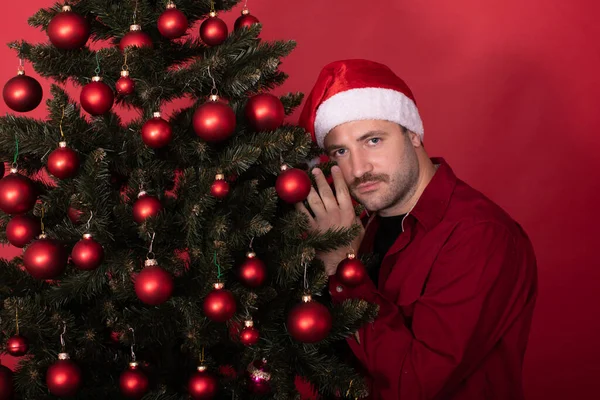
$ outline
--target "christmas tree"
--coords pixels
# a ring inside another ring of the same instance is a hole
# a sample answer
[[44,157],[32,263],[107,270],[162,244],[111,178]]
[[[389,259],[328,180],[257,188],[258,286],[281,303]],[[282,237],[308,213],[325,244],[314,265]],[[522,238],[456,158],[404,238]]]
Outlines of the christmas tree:
[[[0,365],[0,397],[32,400],[64,398],[89,399],[143,398],[147,399],[296,398],[298,376],[310,382],[322,398],[361,398],[368,392],[360,375],[334,346],[375,316],[376,307],[356,299],[334,306],[328,299],[325,269],[315,254],[350,244],[359,229],[310,232],[307,219],[293,205],[305,199],[312,183],[305,165],[319,153],[304,130],[283,120],[303,101],[300,92],[279,97],[268,92],[286,81],[280,62],[296,45],[291,41],[268,42],[260,38],[261,24],[246,8],[231,30],[218,14],[232,9],[239,1],[80,0],[39,10],[28,23],[47,32],[49,42],[34,44],[18,40],[9,44],[22,60],[18,75],[6,82],[3,93],[5,103],[15,112],[0,118],[0,154],[11,168],[0,181],[1,241],[23,248],[23,255],[0,263],[0,342],[10,354],[22,357],[14,374]],[[25,70],[30,64],[38,74],[53,81],[49,96]],[[37,107],[45,96],[48,113],[46,120],[30,119],[26,113]],[[190,104],[167,115],[160,113],[175,99],[187,98]],[[137,117],[126,123],[117,109],[136,111]],[[72,82],[79,97],[71,98],[64,86]],[[199,35],[193,35],[189,27],[200,20]]]

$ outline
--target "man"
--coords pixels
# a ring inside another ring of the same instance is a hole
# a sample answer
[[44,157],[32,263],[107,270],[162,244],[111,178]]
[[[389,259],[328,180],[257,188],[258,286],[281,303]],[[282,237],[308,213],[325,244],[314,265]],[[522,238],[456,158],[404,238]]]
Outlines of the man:
[[357,220],[353,210],[351,195],[370,212],[365,232],[352,244],[359,254],[373,252],[382,258],[380,266],[358,287],[345,287],[335,276],[337,266],[346,256],[347,248],[320,255],[330,276],[329,288],[334,302],[357,297],[380,305],[378,317],[347,340],[351,349],[369,373],[373,398],[386,400],[449,399],[455,400],[500,399],[523,399],[522,367],[537,291],[536,260],[529,240],[522,228],[497,205],[456,177],[448,164],[442,158],[429,158],[423,146],[423,127],[413,95],[407,85],[386,66],[366,60],[345,60],[329,64],[322,70],[302,112],[301,123],[337,165],[332,171],[335,196],[320,169],[312,170],[318,187],[312,189],[307,201],[312,214],[300,203],[296,207],[307,214],[314,230],[352,226]]

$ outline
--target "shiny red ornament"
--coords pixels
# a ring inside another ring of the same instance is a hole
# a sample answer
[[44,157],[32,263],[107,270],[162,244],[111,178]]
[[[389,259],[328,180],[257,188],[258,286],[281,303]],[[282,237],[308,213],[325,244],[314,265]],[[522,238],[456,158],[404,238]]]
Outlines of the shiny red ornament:
[[203,303],[203,310],[205,315],[210,319],[216,322],[225,322],[231,318],[235,314],[237,307],[236,299],[230,291],[223,288],[225,286],[221,283],[216,283],[214,286],[215,289],[206,296]]
[[51,43],[57,48],[65,50],[72,50],[80,48],[85,45],[90,35],[90,24],[84,17],[72,11],[70,6],[66,5],[62,7],[62,12],[55,15],[50,22],[46,31]]
[[259,23],[259,21],[255,16],[251,15],[248,9],[244,8],[241,13],[241,16],[237,18],[234,25],[234,29],[237,30],[244,28],[249,28],[253,25]]
[[161,118],[160,112],[155,112],[152,118],[144,123],[141,129],[141,134],[143,142],[148,146],[155,149],[164,147],[169,144],[172,138],[172,129],[169,123],[165,120]]
[[256,360],[249,364],[247,368],[247,376],[248,388],[251,393],[257,395],[268,395],[271,391],[270,381],[271,379],[271,374],[267,366],[267,363],[265,359],[260,360]]
[[245,326],[240,333],[240,342],[246,346],[250,346],[255,344],[259,342],[260,336],[259,332],[255,327],[254,329],[254,324],[252,320],[245,321]]
[[126,370],[121,373],[120,378],[120,389],[122,394],[126,397],[133,399],[139,399],[143,397],[148,390],[149,386],[149,379],[141,369],[137,362],[131,362]]
[[172,2],[167,3],[167,10],[162,13],[158,19],[157,24],[159,32],[165,37],[169,39],[175,39],[185,35],[189,25],[187,18],[184,13],[177,9],[175,4]]
[[156,260],[150,259],[145,261],[145,267],[135,278],[135,282],[134,286],[137,297],[144,303],[148,305],[159,305],[165,302],[171,297],[174,286],[172,276],[162,268],[158,266]]
[[69,355],[66,353],[59,353],[59,360],[49,367],[46,374],[46,384],[51,394],[61,397],[70,397],[75,395],[81,386],[82,382],[82,374],[80,369],[76,363],[69,359]]
[[115,84],[115,88],[117,93],[124,96],[129,95],[134,93],[135,89],[135,82],[129,75],[129,71],[125,70],[121,70],[121,77],[117,80]]
[[258,258],[254,252],[249,252],[246,256],[246,260],[241,264],[238,270],[238,278],[242,284],[249,288],[256,288],[261,286],[265,282],[267,274],[266,264]]
[[136,223],[141,224],[148,218],[154,217],[158,215],[162,210],[162,205],[159,199],[153,196],[147,194],[147,193],[143,191],[138,194],[138,198],[133,205],[133,218]]
[[277,129],[284,123],[285,113],[284,107],[279,98],[269,93],[262,93],[253,96],[248,101],[245,108],[246,117],[253,128],[257,131],[271,131]]
[[275,186],[276,191],[279,197],[286,202],[292,204],[304,201],[307,197],[311,189],[311,182],[306,172],[302,170],[294,168],[288,168],[285,164],[281,168],[282,172],[277,178]]
[[218,17],[216,12],[211,12],[206,20],[204,20],[199,29],[200,36],[203,42],[208,46],[215,46],[219,45],[224,42],[227,38],[228,34],[228,29],[226,23]]
[[59,240],[47,238],[42,234],[39,239],[31,243],[25,250],[23,257],[23,263],[25,268],[31,276],[37,279],[52,279],[58,277],[65,270],[68,259],[68,253],[64,245]]
[[43,89],[39,82],[34,78],[26,75],[23,70],[19,70],[18,75],[8,80],[3,89],[3,98],[7,106],[14,111],[21,112],[29,112],[36,108],[41,102],[43,95]]
[[41,224],[40,220],[32,216],[26,215],[16,215],[9,221],[6,227],[6,235],[9,243],[16,247],[23,248],[41,234]]
[[65,179],[74,177],[78,172],[80,165],[79,157],[75,151],[67,147],[67,143],[63,141],[59,143],[59,147],[50,153],[47,164],[48,171],[54,176],[60,179]]
[[322,304],[312,300],[310,295],[305,295],[302,302],[292,308],[287,317],[287,328],[291,336],[299,342],[308,343],[316,343],[326,338],[331,330],[332,324],[332,318],[328,309]]
[[336,272],[336,276],[339,281],[344,285],[351,287],[355,287],[361,284],[365,280],[367,273],[366,269],[364,265],[360,260],[356,258],[355,254],[349,253],[346,259],[342,260],[338,265]]
[[206,366],[199,366],[196,372],[193,373],[188,382],[188,392],[193,400],[208,400],[212,399],[217,395],[218,389],[218,380],[215,375],[207,371]]
[[114,101],[114,94],[111,88],[106,83],[102,82],[102,78],[98,76],[94,76],[91,82],[85,85],[80,94],[80,102],[83,109],[90,114],[94,116],[105,114],[112,108]]
[[31,180],[27,177],[17,173],[16,169],[12,168],[10,173],[0,180],[0,209],[10,215],[23,214],[32,210],[37,200],[37,193],[36,188]]
[[230,188],[229,183],[225,179],[224,174],[217,174],[215,180],[211,186],[210,192],[213,197],[221,199],[226,197],[229,192]]
[[91,234],[87,233],[83,235],[83,239],[79,240],[74,246],[71,253],[71,258],[75,267],[81,270],[94,270],[100,266],[104,259],[104,250],[101,244],[94,240]]
[[142,31],[140,25],[135,24],[130,26],[130,31],[126,34],[123,37],[120,41],[119,46],[120,50],[123,51],[128,47],[133,46],[133,47],[144,48],[144,47],[151,48],[153,47],[153,43],[151,37],[146,33]]
[[25,355],[29,348],[28,340],[24,337],[20,335],[14,335],[8,339],[7,343],[6,352],[12,356],[16,357],[20,357]]
[[193,128],[197,136],[208,142],[218,142],[223,141],[230,137],[235,130],[236,124],[236,116],[233,110],[227,104],[220,102],[216,96],[211,96],[211,100],[199,106],[196,110],[193,116]]
[[12,400],[14,395],[14,387],[13,374],[11,370],[5,366],[0,364],[0,400]]

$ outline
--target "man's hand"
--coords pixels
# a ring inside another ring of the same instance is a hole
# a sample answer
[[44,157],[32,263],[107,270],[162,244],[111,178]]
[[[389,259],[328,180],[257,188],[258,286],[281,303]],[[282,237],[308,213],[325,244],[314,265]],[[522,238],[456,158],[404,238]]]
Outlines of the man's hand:
[[[345,182],[340,169],[337,165],[331,168],[336,195],[334,195],[321,169],[315,168],[312,172],[316,182],[318,191],[313,187],[310,192],[307,199],[309,205],[315,216],[314,218],[302,203],[297,203],[296,208],[307,215],[312,230],[318,232],[324,232],[330,229],[343,228],[349,228],[357,223],[362,229],[359,235],[353,242],[351,246],[354,252],[357,252],[364,235],[364,229],[359,218],[356,216],[348,188]],[[316,256],[325,264],[326,272],[330,275],[334,275],[337,269],[338,264],[344,259],[349,251],[349,247],[344,247],[325,253],[320,253]]]

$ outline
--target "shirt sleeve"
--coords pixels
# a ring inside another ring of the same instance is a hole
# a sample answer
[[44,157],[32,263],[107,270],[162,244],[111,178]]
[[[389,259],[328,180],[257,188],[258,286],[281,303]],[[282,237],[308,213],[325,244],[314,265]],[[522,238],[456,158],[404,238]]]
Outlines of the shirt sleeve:
[[425,291],[415,304],[411,329],[407,328],[403,315],[396,305],[388,300],[378,291],[370,280],[355,288],[345,288],[332,276],[330,280],[330,289],[334,301],[341,301],[347,298],[360,298],[380,305],[379,314],[375,321],[364,326],[358,332],[358,340],[353,335],[347,339],[353,351],[377,382],[377,386],[387,388],[386,392],[403,400],[432,399],[456,386],[482,361],[515,318],[516,311],[522,304],[526,285],[516,237],[503,226],[491,221],[456,230],[447,240],[430,272]]

